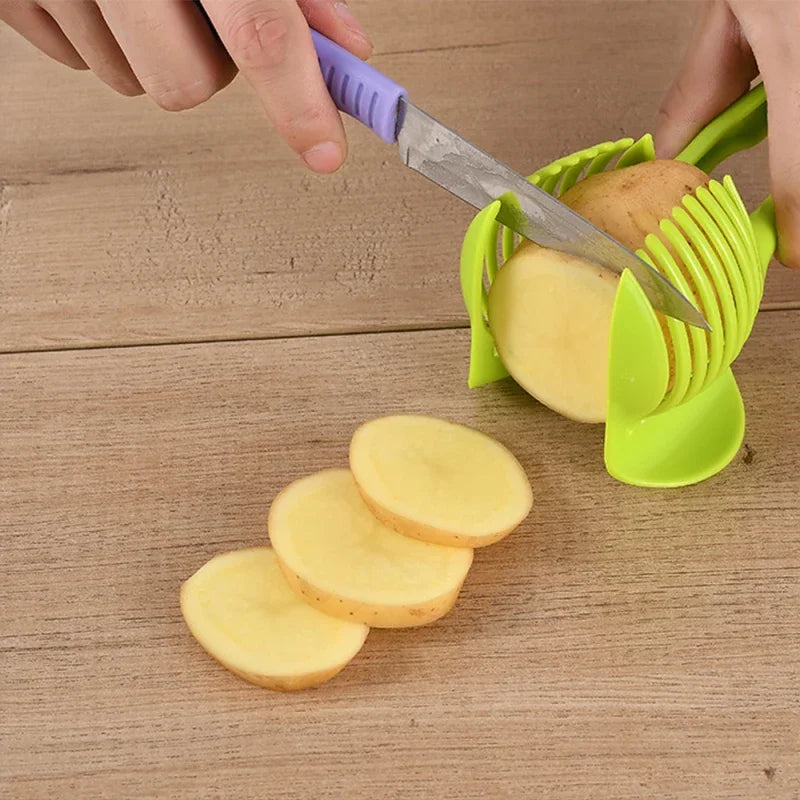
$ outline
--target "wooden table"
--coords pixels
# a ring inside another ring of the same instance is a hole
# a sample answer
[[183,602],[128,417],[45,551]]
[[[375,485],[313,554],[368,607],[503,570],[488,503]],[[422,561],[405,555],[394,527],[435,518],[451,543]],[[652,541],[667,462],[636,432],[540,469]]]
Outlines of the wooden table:
[[[723,475],[682,491],[643,491],[615,483],[602,468],[602,429],[571,424],[540,407],[508,382],[472,392],[466,388],[468,338],[457,278],[458,252],[470,210],[401,168],[394,152],[351,123],[350,163],[332,179],[303,173],[266,125],[241,80],[198,110],[174,116],[112,94],[91,77],[55,66],[4,28],[0,33],[0,498],[0,796],[14,800],[265,798],[289,800],[570,798],[781,798],[800,798],[800,435],[796,418],[800,367],[800,276],[775,266],[755,331],[736,367],[748,410],[747,446]],[[439,623],[419,630],[373,632],[358,659],[335,680],[314,691],[285,696],[255,688],[219,668],[189,636],[178,607],[178,585],[214,553],[264,542],[269,501],[289,480],[325,466],[345,464],[348,433],[365,418],[396,410],[439,414],[478,426],[514,448],[534,483],[536,510],[516,535],[479,554],[455,611]],[[377,40],[374,63],[405,82],[418,102],[522,171],[594,142],[649,130],[691,22],[686,3],[363,0],[356,5]],[[763,146],[730,165],[750,204],[768,191]]]

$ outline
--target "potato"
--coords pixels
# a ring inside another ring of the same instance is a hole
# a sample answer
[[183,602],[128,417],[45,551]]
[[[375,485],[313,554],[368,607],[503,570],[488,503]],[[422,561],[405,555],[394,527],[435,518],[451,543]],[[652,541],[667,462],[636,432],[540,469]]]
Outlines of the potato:
[[351,620],[382,628],[408,627],[426,624],[442,617],[453,607],[473,560],[473,550],[423,542],[400,534],[384,525],[372,514],[362,498],[351,472],[346,469],[328,469],[293,482],[279,494],[270,508],[268,522],[270,540],[288,583],[309,603],[321,611],[346,620]]
[[[682,260],[658,227],[663,219],[670,218],[674,208],[680,206],[683,197],[708,183],[709,176],[696,166],[675,160],[653,160],[617,170],[600,172],[574,185],[560,197],[560,200],[633,251],[643,247],[647,235],[656,234],[671,253],[678,267],[682,268]],[[667,345],[671,386],[674,373],[674,350],[666,316],[660,312],[655,312]],[[686,269],[680,269],[689,289],[689,298],[704,315],[708,313],[697,290],[695,281]]]
[[[598,423],[606,421],[610,328],[618,277],[616,273],[524,240],[497,273],[488,295],[488,318],[497,351],[508,372],[526,391],[559,414],[579,422]],[[696,167],[678,161],[658,160],[594,174],[571,187],[559,199],[633,251],[641,248],[650,232],[661,236],[658,225],[681,203],[683,196],[708,182],[708,176]],[[657,311],[669,357],[671,386],[674,373],[674,351],[666,317]],[[688,297],[704,312],[698,297]],[[695,282],[684,272],[693,293]]]
[[652,233],[659,234],[659,221],[670,216],[674,207],[679,206],[682,197],[708,182],[708,175],[693,165],[674,160],[653,160],[615,170],[600,171],[577,183],[559,197],[562,202],[630,249],[635,251],[644,245],[645,238]]
[[275,690],[290,691],[316,686],[334,677],[354,658],[363,645],[369,630],[365,624],[344,620],[327,615],[305,603],[288,585],[272,549],[267,546],[225,553],[212,558],[181,586],[180,603],[183,616],[193,636],[207,652],[229,670],[251,683]]
[[503,446],[484,434],[465,426],[423,415],[397,415],[368,421],[352,437],[350,449],[350,468],[365,502],[375,516],[395,531],[422,540],[439,544],[475,548],[489,545],[502,539],[520,524],[532,508],[532,491],[525,472],[515,457]]

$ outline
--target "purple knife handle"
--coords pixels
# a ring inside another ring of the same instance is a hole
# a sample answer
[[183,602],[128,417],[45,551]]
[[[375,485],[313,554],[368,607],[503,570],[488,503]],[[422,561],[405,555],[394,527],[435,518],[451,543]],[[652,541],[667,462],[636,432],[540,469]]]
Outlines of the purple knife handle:
[[398,105],[401,97],[407,97],[406,90],[378,71],[340,46],[316,31],[311,32],[325,83],[338,109],[363,123],[387,143],[394,143],[396,139],[398,116]]

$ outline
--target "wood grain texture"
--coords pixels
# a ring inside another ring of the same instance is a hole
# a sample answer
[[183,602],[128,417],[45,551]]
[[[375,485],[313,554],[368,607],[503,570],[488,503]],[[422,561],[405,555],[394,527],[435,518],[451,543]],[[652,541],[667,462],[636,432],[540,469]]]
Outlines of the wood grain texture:
[[[471,212],[402,169],[392,151],[350,122],[351,162],[331,180],[307,176],[271,133],[241,80],[198,110],[174,116],[112,94],[89,76],[67,72],[0,27],[0,377],[0,797],[16,800],[269,800],[545,799],[800,800],[800,452],[795,409],[800,360],[800,310],[763,313],[736,367],[748,411],[747,445],[725,473],[702,485],[674,492],[642,491],[613,482],[602,469],[602,429],[577,425],[548,412],[508,383],[467,391],[467,334],[457,278],[458,251]],[[529,520],[506,541],[479,553],[454,612],[419,631],[373,631],[360,655],[339,677],[318,690],[285,697],[248,685],[214,663],[191,638],[179,614],[179,584],[216,552],[264,542],[269,501],[294,477],[345,463],[349,434],[365,418],[395,411],[423,411],[475,425],[513,448],[531,478],[537,502]],[[684,1],[352,0],[377,41],[376,66],[403,80],[419,103],[523,172],[589,143],[649,130],[692,18]],[[768,191],[765,148],[732,159],[730,167],[750,206]],[[800,305],[800,275],[775,267],[768,276],[767,307]]]
[[[349,120],[351,159],[336,177],[318,178],[305,173],[273,134],[241,79],[201,108],[177,115],[159,111],[146,98],[119,98],[90,75],[74,73],[46,59],[8,29],[0,27],[0,351],[12,351],[161,342],[200,341],[464,325],[465,315],[458,285],[458,250],[472,210],[401,166],[395,151]],[[691,18],[686,3],[435,0],[364,0],[355,3],[376,41],[375,65],[404,82],[418,103],[520,171],[530,171],[554,158],[592,143],[651,130],[661,98],[672,77]],[[764,150],[737,162],[736,175],[750,204],[767,191]],[[767,302],[782,305],[800,303],[800,276],[779,268],[770,275]]]
[[[0,623],[0,795],[16,800],[170,798],[317,800],[563,798],[715,800],[796,799],[800,790],[800,513],[796,388],[800,365],[800,311],[763,313],[736,368],[748,410],[747,446],[723,475],[681,491],[642,491],[613,482],[602,469],[602,429],[570,423],[543,409],[507,382],[471,392],[465,389],[467,335],[461,330],[10,355],[0,357],[0,572],[3,584]],[[513,448],[533,482],[536,508],[524,525],[504,542],[479,553],[454,613],[423,630],[373,631],[360,655],[337,679],[317,690],[288,697],[256,689],[224,671],[190,638],[178,611],[179,584],[216,552],[263,543],[270,499],[290,480],[317,469],[345,463],[349,435],[365,418],[394,411],[425,411],[477,426]]]

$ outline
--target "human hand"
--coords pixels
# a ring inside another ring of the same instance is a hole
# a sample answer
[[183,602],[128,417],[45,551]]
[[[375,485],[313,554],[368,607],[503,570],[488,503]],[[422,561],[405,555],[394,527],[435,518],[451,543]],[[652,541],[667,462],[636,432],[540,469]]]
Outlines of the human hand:
[[203,11],[190,0],[0,0],[0,18],[49,56],[74,69],[90,69],[115,91],[128,96],[147,94],[164,110],[179,111],[200,105],[230,83],[238,69],[250,83],[276,130],[313,171],[325,174],[336,170],[346,158],[346,138],[341,118],[325,86],[309,31],[309,25],[366,60],[373,49],[363,30],[342,0],[203,0],[203,7],[219,38],[203,17]]
[[769,162],[772,193],[775,201],[779,237],[777,258],[788,267],[800,268],[800,0],[702,0],[696,25],[680,70],[661,108],[655,138],[658,157],[673,157],[713,118],[749,90],[752,80],[761,75],[768,98]]

